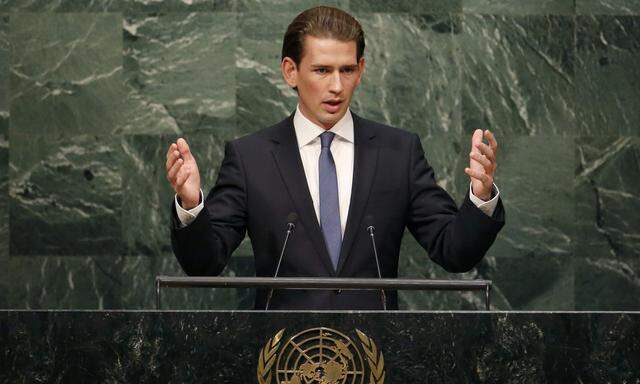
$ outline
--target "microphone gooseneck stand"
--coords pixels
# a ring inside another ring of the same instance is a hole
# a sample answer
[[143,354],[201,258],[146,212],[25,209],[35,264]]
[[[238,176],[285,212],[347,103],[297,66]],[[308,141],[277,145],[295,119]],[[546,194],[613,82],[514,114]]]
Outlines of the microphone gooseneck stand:
[[[285,252],[288,240],[290,236],[294,231],[295,227],[294,221],[296,220],[297,216],[294,212],[288,215],[289,222],[287,224],[287,229],[285,237],[283,244],[274,276],[274,278],[278,276],[279,269]],[[273,295],[273,288],[270,288],[266,301],[265,310],[268,310],[271,299]]]
[[[366,229],[370,236],[377,269],[378,276],[380,279],[382,278],[381,273],[377,250],[374,233],[376,228],[372,225],[369,225]],[[384,289],[381,289],[381,297],[383,308],[383,310],[387,311],[386,300],[386,295]]]

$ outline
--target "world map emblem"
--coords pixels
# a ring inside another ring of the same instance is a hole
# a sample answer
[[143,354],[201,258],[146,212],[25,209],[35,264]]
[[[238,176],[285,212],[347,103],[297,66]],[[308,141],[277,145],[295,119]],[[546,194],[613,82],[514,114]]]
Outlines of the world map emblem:
[[358,329],[355,330],[357,344],[347,335],[334,329],[323,327],[318,327],[305,330],[283,340],[285,329],[279,331],[271,337],[260,351],[257,370],[258,384],[270,384],[274,382],[278,384],[383,384],[385,376],[383,355],[372,339]]

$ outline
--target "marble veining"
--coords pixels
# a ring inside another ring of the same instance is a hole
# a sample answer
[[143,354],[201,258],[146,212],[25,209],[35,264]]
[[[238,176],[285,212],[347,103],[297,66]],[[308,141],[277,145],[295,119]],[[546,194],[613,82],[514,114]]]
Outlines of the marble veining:
[[[319,2],[279,0],[192,0],[148,1],[93,0],[72,1],[0,0],[0,308],[153,309],[155,276],[183,274],[169,247],[168,216],[173,194],[163,175],[167,144],[181,135],[189,140],[200,167],[205,193],[214,185],[226,142],[277,122],[294,110],[297,96],[283,81],[279,67],[281,43],[286,26],[298,12]],[[352,110],[364,117],[417,133],[439,184],[460,203],[470,184],[463,170],[468,161],[470,134],[477,128],[489,128],[497,135],[500,147],[497,180],[507,212],[507,225],[483,261],[467,274],[449,274],[430,261],[427,253],[407,233],[401,248],[400,277],[481,278],[493,280],[493,309],[560,310],[637,310],[640,306],[640,190],[639,151],[640,48],[639,1],[582,0],[508,1],[478,0],[383,1],[335,0],[328,3],[347,9],[361,21],[367,38],[365,76],[353,99]],[[252,290],[168,290],[165,298],[168,309],[221,309],[252,308]],[[476,293],[436,292],[401,292],[401,309],[483,309],[483,297]],[[251,242],[245,238],[224,272],[228,277],[254,274]],[[540,361],[522,361],[523,371],[540,383]],[[473,369],[484,382],[493,380],[486,368],[492,353]],[[535,340],[536,328],[530,327],[528,336]]]
[[640,325],[638,313],[515,312],[417,312],[409,313],[357,312],[299,313],[223,312],[93,312],[1,311],[0,316],[0,343],[4,356],[10,356],[0,374],[0,380],[15,382],[44,381],[93,381],[144,382],[171,381],[242,383],[255,382],[258,352],[279,329],[285,329],[285,339],[305,329],[322,326],[336,329],[358,343],[355,329],[359,329],[371,338],[384,355],[385,383],[415,382],[416,378],[425,382],[451,383],[468,382],[559,383],[576,382],[634,382],[640,374],[640,365],[636,357],[640,351]]

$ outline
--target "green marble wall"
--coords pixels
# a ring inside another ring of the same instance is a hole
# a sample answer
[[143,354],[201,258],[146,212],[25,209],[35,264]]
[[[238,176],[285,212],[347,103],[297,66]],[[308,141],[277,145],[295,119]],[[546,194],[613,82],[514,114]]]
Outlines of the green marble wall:
[[[296,94],[285,86],[278,68],[282,35],[291,18],[317,1],[196,0],[146,1],[120,0],[72,1],[0,0],[0,308],[153,308],[154,276],[182,274],[170,248],[167,207],[173,195],[164,175],[164,158],[168,142],[182,135],[192,143],[207,191],[214,183],[225,142],[281,120],[295,108]],[[440,184],[460,201],[469,184],[464,172],[472,130],[479,127],[492,129],[501,144],[497,182],[507,210],[507,224],[487,257],[471,273],[450,275],[431,262],[410,235],[404,238],[400,274],[407,277],[450,278],[486,278],[494,281],[494,306],[498,309],[557,310],[640,310],[640,0],[458,0],[404,1],[336,0],[325,2],[351,11],[365,27],[367,71],[351,108],[363,116],[419,133]],[[253,302],[250,290],[167,291],[163,302],[170,308],[249,308]],[[424,309],[471,309],[484,307],[481,295],[449,293],[403,293],[401,308]],[[226,275],[250,275],[253,271],[250,244],[245,240],[232,259]]]

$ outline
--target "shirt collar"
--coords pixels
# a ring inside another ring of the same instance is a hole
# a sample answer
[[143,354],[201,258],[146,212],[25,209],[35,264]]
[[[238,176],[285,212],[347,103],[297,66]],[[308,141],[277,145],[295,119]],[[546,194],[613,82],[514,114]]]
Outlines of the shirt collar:
[[[301,112],[298,103],[293,121],[297,140],[299,147],[300,148],[310,143],[326,130],[306,118]],[[343,117],[329,130],[343,139],[353,143],[354,139],[354,129],[353,120],[349,107]]]

